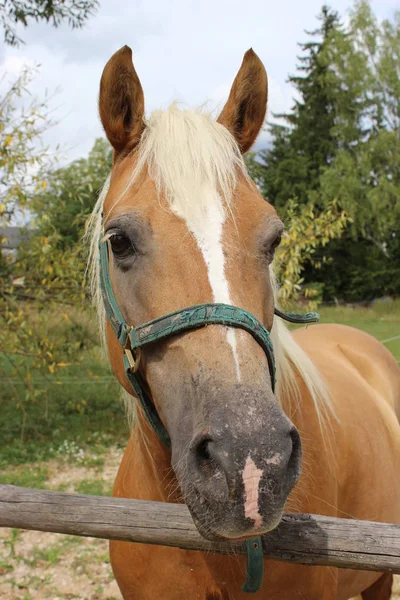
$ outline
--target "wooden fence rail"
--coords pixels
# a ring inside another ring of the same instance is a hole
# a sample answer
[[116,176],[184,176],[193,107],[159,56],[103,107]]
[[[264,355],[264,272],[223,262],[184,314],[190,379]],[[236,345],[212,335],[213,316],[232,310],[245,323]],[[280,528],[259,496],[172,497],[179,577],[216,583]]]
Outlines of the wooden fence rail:
[[[217,543],[207,541],[197,532],[187,507],[183,505],[52,492],[5,485],[0,485],[0,527],[9,527],[160,545],[177,547],[190,550],[211,551],[222,553],[245,553],[244,543]],[[400,525],[370,522],[303,514],[286,514],[277,529],[263,536],[264,555],[269,558],[296,563],[385,572],[400,573]]]

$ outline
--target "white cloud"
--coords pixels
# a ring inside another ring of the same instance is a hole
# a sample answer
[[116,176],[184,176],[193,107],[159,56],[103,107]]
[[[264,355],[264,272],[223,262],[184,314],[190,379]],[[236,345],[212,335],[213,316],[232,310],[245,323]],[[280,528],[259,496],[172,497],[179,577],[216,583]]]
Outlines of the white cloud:
[[6,76],[10,76],[12,78],[18,77],[22,70],[25,66],[34,68],[35,64],[34,61],[29,56],[23,55],[18,56],[16,55],[12,55],[7,57],[1,65],[2,69],[6,74]]
[[[46,139],[54,148],[58,144],[68,149],[68,158],[72,159],[87,153],[95,138],[102,134],[97,112],[97,96],[102,69],[112,53],[126,43],[134,50],[134,62],[145,91],[147,112],[159,107],[165,107],[176,98],[191,106],[197,106],[210,99],[210,107],[222,106],[228,95],[231,84],[240,65],[245,50],[252,46],[265,64],[269,77],[269,117],[275,112],[286,112],[292,104],[292,87],[286,82],[288,74],[295,71],[298,42],[305,39],[304,29],[313,29],[317,24],[315,16],[320,10],[323,0],[307,0],[307,2],[256,0],[243,4],[242,0],[151,0],[137,0],[130,2],[123,0],[100,0],[100,10],[82,30],[71,30],[66,26],[57,29],[45,24],[34,24],[19,32],[27,44],[18,49],[0,46],[0,70],[16,74],[24,62],[42,64],[40,72],[32,86],[33,92],[40,96],[46,91],[61,90],[50,103],[60,123],[49,132]],[[389,16],[397,0],[375,0],[374,8],[382,18]],[[329,3],[344,16],[349,4],[348,0],[335,0]],[[258,146],[266,140],[264,133]]]

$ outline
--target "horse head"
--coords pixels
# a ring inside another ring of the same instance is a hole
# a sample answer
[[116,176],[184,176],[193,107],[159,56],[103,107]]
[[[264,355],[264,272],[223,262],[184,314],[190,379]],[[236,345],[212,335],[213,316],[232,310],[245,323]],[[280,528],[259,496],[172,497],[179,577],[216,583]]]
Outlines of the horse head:
[[[251,147],[264,122],[267,100],[267,75],[256,53],[249,49],[233,84],[227,103],[216,121],[202,111],[182,111],[175,105],[144,120],[144,92],[132,63],[132,51],[125,46],[108,61],[101,79],[99,107],[103,126],[114,151],[112,172],[104,200],[102,238],[109,245],[109,269],[112,288],[124,321],[135,326],[188,306],[216,303],[236,306],[252,314],[271,331],[274,314],[274,296],[270,265],[284,229],[281,220],[249,178],[242,155]],[[301,446],[298,432],[275,397],[265,353],[251,334],[239,328],[213,324],[206,327],[180,333],[146,346],[141,353],[140,374],[171,440],[171,462],[183,496],[202,535],[211,539],[232,539],[257,536],[277,526],[286,501],[301,471]],[[122,367],[123,351],[108,323],[107,340],[112,366],[123,387],[133,393]]]

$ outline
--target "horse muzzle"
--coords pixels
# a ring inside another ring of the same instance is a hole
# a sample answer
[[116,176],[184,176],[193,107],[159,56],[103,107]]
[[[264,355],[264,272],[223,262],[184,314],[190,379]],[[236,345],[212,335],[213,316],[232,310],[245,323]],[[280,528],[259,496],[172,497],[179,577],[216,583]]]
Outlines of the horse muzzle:
[[204,428],[192,437],[185,459],[173,448],[173,463],[185,500],[200,533],[208,539],[234,539],[259,535],[271,530],[278,525],[288,496],[299,478],[301,471],[301,445],[299,433],[276,402],[264,400],[260,402],[239,404],[231,402],[229,411],[213,411]]

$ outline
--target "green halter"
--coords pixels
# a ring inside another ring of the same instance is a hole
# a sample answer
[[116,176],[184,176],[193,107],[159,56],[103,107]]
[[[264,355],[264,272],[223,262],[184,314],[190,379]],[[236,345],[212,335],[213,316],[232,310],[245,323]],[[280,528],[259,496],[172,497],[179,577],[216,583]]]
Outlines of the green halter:
[[[272,344],[269,332],[255,316],[245,310],[227,304],[209,303],[184,308],[135,327],[128,325],[119,308],[112,288],[109,269],[108,246],[106,241],[100,243],[100,286],[106,314],[117,338],[124,350],[124,364],[125,372],[149,422],[160,439],[170,449],[171,443],[169,435],[159,416],[152,400],[145,388],[143,379],[138,371],[141,347],[182,332],[203,327],[210,324],[217,324],[244,329],[254,337],[266,354],[271,380],[272,391],[275,391],[275,364]],[[243,591],[255,594],[261,587],[263,580],[263,551],[261,536],[247,541],[247,573]],[[319,316],[316,312],[299,315],[292,313],[284,313],[275,308],[276,315],[292,323],[307,323],[318,322]]]

